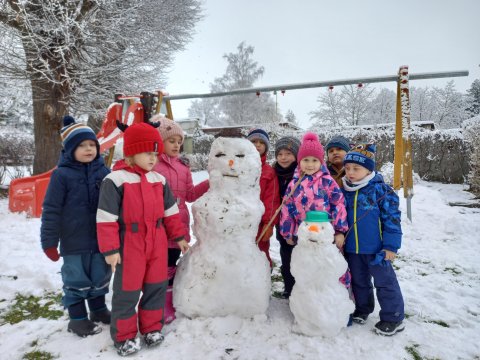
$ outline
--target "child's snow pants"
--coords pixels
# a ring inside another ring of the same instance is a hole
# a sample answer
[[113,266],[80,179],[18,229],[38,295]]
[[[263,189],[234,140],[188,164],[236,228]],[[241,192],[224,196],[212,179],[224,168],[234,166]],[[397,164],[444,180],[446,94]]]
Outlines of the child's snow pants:
[[[119,342],[136,337],[138,330],[143,334],[162,329],[164,321],[164,308],[166,292],[168,284],[167,271],[167,246],[165,234],[161,239],[150,238],[150,241],[144,241],[146,229],[138,224],[130,224],[131,232],[127,229],[121,253],[121,264],[116,266],[116,270],[114,275],[112,305],[111,335],[114,342]],[[137,313],[135,309],[140,298]]]
[[372,265],[369,263],[375,259],[375,254],[363,254],[345,253],[352,277],[352,288],[355,299],[356,310],[363,314],[369,314],[373,312],[375,303],[374,298],[372,282],[372,276],[376,290],[377,298],[380,305],[380,321],[397,322],[404,320],[404,303],[402,294],[393,268],[390,261],[383,262],[385,264]]

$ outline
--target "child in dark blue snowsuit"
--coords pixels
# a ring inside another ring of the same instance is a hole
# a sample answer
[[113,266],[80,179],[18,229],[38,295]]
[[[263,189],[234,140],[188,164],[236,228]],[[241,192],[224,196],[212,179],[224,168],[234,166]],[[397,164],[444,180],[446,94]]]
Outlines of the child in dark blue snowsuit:
[[375,330],[378,334],[391,336],[404,329],[404,304],[402,294],[393,268],[391,263],[401,245],[402,232],[400,223],[401,219],[398,196],[391,187],[384,183],[383,178],[380,174],[375,173],[375,144],[363,144],[355,147],[344,157],[344,164],[346,175],[342,178],[344,186],[342,190],[347,204],[347,217],[349,228],[346,239],[344,251],[352,275],[352,288],[355,299],[355,310],[352,316],[353,322],[361,324],[365,323],[369,314],[373,312],[375,303],[372,282],[373,278],[377,296],[380,307],[380,320],[375,326]]
[[[275,155],[276,161],[273,167],[277,175],[279,186],[279,195],[281,201],[285,195],[286,190],[292,179],[297,165],[297,156],[300,145],[300,141],[293,137],[288,136],[278,139],[275,145]],[[280,268],[284,284],[284,290],[282,294],[282,298],[289,298],[295,282],[295,280],[290,270],[291,257],[294,246],[287,243],[280,233],[279,225],[277,225],[276,232],[276,238],[280,244],[280,255],[282,264]]]
[[[100,185],[104,177],[110,172],[99,155],[99,144],[93,130],[85,125],[75,122],[71,116],[65,116],[63,120],[64,126],[61,130],[63,148],[57,168],[53,171],[43,204],[41,224],[41,246],[50,260],[57,261],[61,255],[64,261],[61,271],[64,295],[62,301],[69,314],[68,331],[83,337],[95,334],[102,330],[94,322],[110,323],[110,313],[105,303],[105,295],[108,291],[111,277],[111,269],[99,252],[96,233],[96,216]],[[90,311],[90,320],[87,316],[85,300],[87,300]],[[60,253],[57,251],[60,244]]]

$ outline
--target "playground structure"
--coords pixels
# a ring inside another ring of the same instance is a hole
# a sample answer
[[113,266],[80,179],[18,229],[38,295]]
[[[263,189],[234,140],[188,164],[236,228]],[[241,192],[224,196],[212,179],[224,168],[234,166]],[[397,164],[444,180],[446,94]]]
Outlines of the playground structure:
[[[397,75],[304,83],[260,87],[240,89],[224,92],[198,94],[170,95],[162,91],[157,91],[157,93],[143,92],[137,95],[115,95],[115,101],[108,108],[100,131],[97,135],[100,145],[100,154],[109,151],[105,158],[106,165],[110,166],[112,161],[116,143],[123,137],[123,133],[116,127],[116,119],[127,125],[148,121],[152,115],[157,114],[163,110],[167,118],[173,119],[171,100],[179,100],[237,95],[254,93],[258,95],[263,92],[275,92],[279,91],[283,94],[288,90],[325,87],[332,89],[336,86],[349,85],[356,85],[360,87],[367,83],[397,82],[397,90],[394,174],[394,189],[398,190],[403,187],[404,196],[407,200],[407,216],[411,221],[411,199],[413,195],[412,164],[412,155],[410,135],[410,120],[409,81],[414,80],[468,76],[469,72],[465,70],[460,71],[408,74],[408,66],[401,66]],[[43,201],[53,169],[47,172],[29,177],[12,180],[9,190],[9,210],[13,212],[25,212],[31,217],[41,217]]]

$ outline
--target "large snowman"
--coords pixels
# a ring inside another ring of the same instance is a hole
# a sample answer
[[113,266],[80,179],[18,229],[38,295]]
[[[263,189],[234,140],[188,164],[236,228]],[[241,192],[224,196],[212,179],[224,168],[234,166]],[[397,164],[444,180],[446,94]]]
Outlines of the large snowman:
[[268,307],[270,292],[270,268],[264,253],[257,248],[255,238],[264,208],[260,198],[259,180],[261,172],[261,164],[259,155],[253,144],[245,139],[220,137],[213,142],[209,156],[208,167],[210,187],[208,192],[195,202],[192,206],[194,222],[193,231],[197,241],[179,262],[174,283],[173,301],[177,314],[181,313],[189,317],[207,317],[233,315],[244,317],[250,317],[265,313]]
[[332,242],[334,237],[334,230],[327,213],[322,211],[311,211],[306,213],[306,218],[299,227],[297,245],[293,250],[291,260],[291,271],[296,281],[289,300],[290,308],[295,318],[294,331],[311,336],[319,336],[332,337],[338,334],[342,328],[347,326],[349,315],[353,310],[354,306],[350,300],[346,289],[339,281],[339,277],[345,273],[347,264],[342,255]]

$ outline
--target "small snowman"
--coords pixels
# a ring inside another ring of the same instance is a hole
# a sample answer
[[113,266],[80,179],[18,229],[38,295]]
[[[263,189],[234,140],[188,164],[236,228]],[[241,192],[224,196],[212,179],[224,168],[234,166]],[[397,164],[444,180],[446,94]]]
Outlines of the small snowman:
[[290,308],[295,318],[294,331],[311,336],[317,336],[332,337],[338,334],[342,328],[347,326],[349,315],[353,310],[353,305],[344,286],[339,282],[339,278],[345,271],[347,264],[342,255],[333,243],[334,235],[334,230],[327,213],[322,211],[311,211],[306,213],[306,218],[299,227],[297,245],[293,250],[291,260],[291,271],[296,281],[289,300]]
[[220,137],[213,142],[209,156],[208,168],[210,189],[191,206],[194,220],[193,231],[197,241],[181,259],[178,265],[173,290],[173,300],[177,314],[183,314],[190,318],[235,315],[241,317],[249,317],[265,314],[268,307],[270,294],[270,267],[265,255],[256,247],[255,238],[264,208],[260,198],[259,180],[261,172],[261,162],[256,148],[250,141],[240,138],[226,138]]

